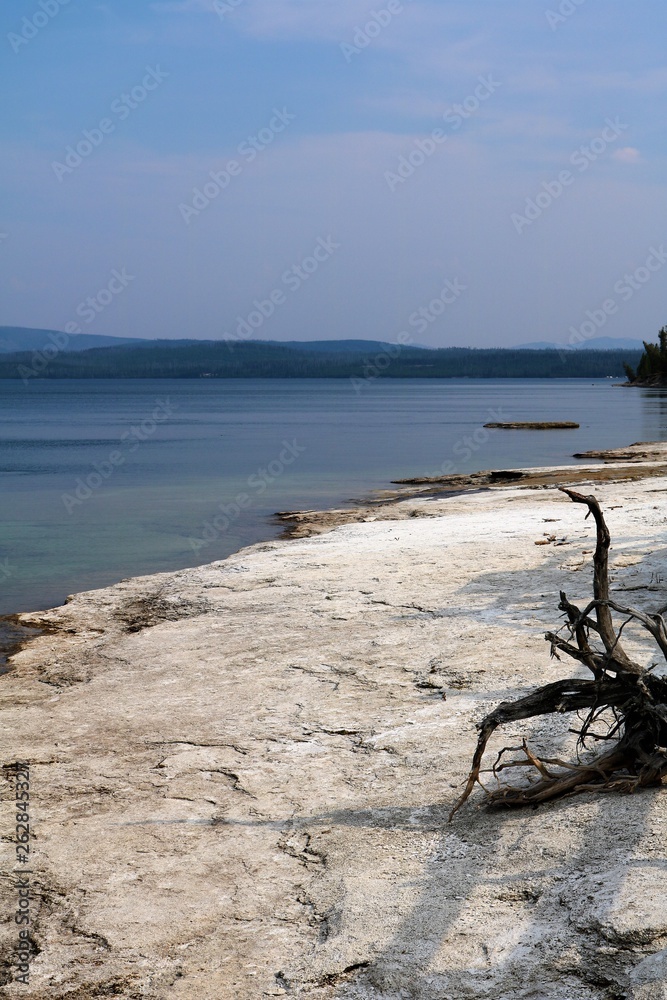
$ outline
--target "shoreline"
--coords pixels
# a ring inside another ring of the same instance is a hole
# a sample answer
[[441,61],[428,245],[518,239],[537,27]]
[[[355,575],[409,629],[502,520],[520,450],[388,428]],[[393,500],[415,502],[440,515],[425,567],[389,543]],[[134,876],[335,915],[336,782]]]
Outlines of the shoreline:
[[465,495],[482,490],[499,489],[516,486],[522,489],[549,489],[561,484],[574,486],[583,482],[618,482],[667,475],[667,442],[638,442],[626,447],[580,453],[572,457],[580,459],[589,459],[601,462],[595,465],[552,466],[505,470],[486,470],[465,474],[446,475],[439,477],[417,477],[393,481],[399,490],[378,490],[352,507],[322,510],[279,511],[275,516],[285,527],[283,538],[308,537],[344,524],[378,520],[399,520],[409,517],[437,516],[437,507],[431,515],[423,506],[424,502]]
[[[301,465],[261,492],[262,484],[249,476],[271,456],[262,442],[272,440],[270,408],[278,405],[297,429],[300,416],[339,406],[352,390],[328,381],[326,386],[299,379],[279,386],[257,381],[252,386],[219,388],[203,396],[190,385],[173,386],[174,411],[180,408],[189,425],[200,398],[208,415],[219,410],[224,416],[206,420],[205,437],[211,436],[217,462],[211,467],[202,452],[188,453],[179,430],[167,426],[146,444],[145,464],[119,472],[100,485],[92,466],[83,464],[80,484],[73,474],[70,489],[78,488],[84,506],[52,504],[47,479],[38,471],[12,481],[12,489],[34,488],[33,513],[51,536],[47,554],[8,493],[4,516],[19,562],[5,583],[2,614],[45,609],[60,603],[72,592],[107,586],[126,577],[174,570],[223,557],[238,548],[277,535],[281,526],[268,521],[276,510],[345,507],[373,489],[389,486],[391,479],[445,469],[459,471],[539,465],[570,464],[572,452],[659,436],[656,407],[635,395],[613,400],[604,379],[580,392],[575,380],[550,380],[547,386],[525,379],[508,386],[505,379],[488,384],[465,380],[457,384],[369,383],[359,397],[365,401],[353,418],[354,438],[344,444],[338,424],[318,429],[318,421],[301,435],[310,452]],[[142,386],[118,383],[124,402],[111,404],[110,386],[84,392],[93,438],[102,440],[96,411],[109,405],[122,424],[129,399],[136,400],[136,417],[155,408],[149,382]],[[488,418],[523,416],[576,417],[582,428],[571,434],[526,435],[480,428]],[[248,429],[249,450],[225,447],[216,428],[217,421],[234,424],[238,394],[254,414]],[[229,528],[219,515],[240,492],[249,493],[253,504]],[[194,474],[174,494],[169,485],[182,459]],[[34,405],[54,405],[47,383],[36,390]],[[65,435],[61,442],[66,469],[77,453]],[[224,529],[217,539],[208,525],[214,517]],[[175,435],[175,446],[166,449],[160,439]],[[155,505],[156,517],[146,513],[146,503]],[[464,450],[465,434],[477,435]],[[90,434],[84,430],[75,436],[86,441]],[[395,432],[402,443],[398,450],[392,439]],[[335,449],[330,463],[326,455],[329,445]],[[88,499],[88,477],[94,494]],[[128,504],[121,518],[120,503]],[[15,459],[6,454],[10,469]]]
[[0,677],[12,670],[11,658],[28,644],[34,638],[41,634],[42,630],[23,625],[20,621],[20,615],[26,612],[20,612],[0,617]]
[[[58,608],[18,616],[22,622],[49,629],[23,646],[0,687],[6,731],[15,734],[5,760],[28,760],[33,783],[35,840],[31,867],[35,938],[41,950],[31,965],[31,995],[37,1000],[103,995],[152,1000],[256,1000],[260,996],[318,1000],[378,1000],[410,990],[420,1000],[517,995],[608,1000],[610,980],[632,1000],[653,1000],[667,981],[667,876],[664,871],[667,801],[659,789],[624,797],[586,795],[518,813],[481,812],[478,798],[449,826],[445,820],[469,767],[479,718],[498,702],[572,672],[570,665],[550,659],[543,632],[559,623],[559,589],[578,601],[590,596],[593,529],[554,484],[530,478],[432,495],[435,483],[413,483],[370,506],[368,517],[312,531],[311,536],[257,543],[219,561],[185,570],[129,579],[108,588],[76,594]],[[645,459],[638,444],[624,462],[538,471],[570,484],[573,473],[596,469],[606,477],[595,482],[612,534],[612,588],[647,611],[667,602],[663,562],[667,545],[665,443]],[[572,740],[567,717],[538,720],[528,732],[536,747],[568,757]],[[11,912],[16,871],[9,865],[0,884],[6,914]],[[0,926],[0,957],[12,945],[13,925]],[[22,984],[6,984],[7,997],[21,996]],[[8,809],[3,833],[12,836]]]
[[[477,472],[428,477],[417,477],[391,481],[400,490],[377,489],[357,500],[350,500],[345,507],[274,512],[270,519],[284,528],[276,541],[310,537],[345,524],[372,522],[378,520],[401,520],[405,518],[438,516],[439,511],[425,509],[420,503],[453,498],[491,489],[501,489],[514,486],[524,489],[555,488],[557,484],[574,485],[583,482],[618,482],[667,475],[667,442],[637,442],[626,447],[590,451],[572,455],[577,459],[588,458],[603,464],[549,466],[502,470],[482,470]],[[78,595],[111,588],[129,580],[166,576],[198,567],[186,567],[180,570],[169,570],[132,576],[100,588],[73,592],[62,604],[48,608],[18,611],[0,616],[0,630],[5,622],[8,631],[36,629],[38,634],[49,628],[34,625],[40,615],[64,606]],[[31,642],[35,634],[4,642],[0,638],[0,676],[12,670],[11,658]],[[274,539],[262,538],[231,553],[221,561],[259,545],[268,544]]]
[[[311,537],[345,524],[368,523],[378,520],[401,520],[405,518],[438,516],[438,510],[429,511],[419,503],[453,498],[486,490],[518,485],[524,489],[551,488],[561,481],[566,485],[575,485],[581,482],[616,482],[663,475],[667,475],[667,442],[638,442],[625,447],[591,451],[573,455],[577,459],[588,458],[604,464],[588,466],[573,465],[504,470],[490,470],[437,477],[418,477],[391,481],[401,490],[379,489],[341,508],[332,508],[275,512],[271,519],[284,527],[277,541]],[[41,615],[63,606],[80,593],[94,593],[98,590],[116,586],[125,581],[119,581],[104,588],[75,592],[61,605],[41,609],[19,611],[0,616],[0,677],[13,670],[12,659],[40,635],[50,632],[51,626],[39,623]],[[125,579],[147,579],[188,571],[184,569],[136,576]],[[265,538],[244,547],[224,558],[229,558],[257,545],[268,544],[272,539]],[[410,506],[410,500],[418,502]]]

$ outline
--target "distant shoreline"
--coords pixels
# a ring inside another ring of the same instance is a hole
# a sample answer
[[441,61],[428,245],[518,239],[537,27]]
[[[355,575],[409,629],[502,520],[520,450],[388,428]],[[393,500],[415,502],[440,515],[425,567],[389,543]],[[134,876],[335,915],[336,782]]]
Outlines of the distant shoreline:
[[637,350],[553,349],[467,348],[452,347],[435,349],[414,347],[409,333],[403,341],[362,348],[314,348],[246,340],[176,344],[162,342],[152,345],[102,347],[77,351],[59,349],[57,343],[47,343],[42,349],[0,355],[0,379],[18,379],[26,383],[43,379],[128,379],[311,378],[349,378],[356,390],[377,379],[444,378],[524,379],[529,378],[626,378],[626,366],[636,367],[642,354]]

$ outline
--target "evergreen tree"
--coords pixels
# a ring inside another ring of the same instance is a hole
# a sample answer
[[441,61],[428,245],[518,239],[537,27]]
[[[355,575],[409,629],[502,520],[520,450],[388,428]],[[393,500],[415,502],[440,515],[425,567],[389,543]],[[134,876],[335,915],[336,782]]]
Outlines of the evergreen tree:
[[659,332],[657,344],[649,343],[644,341],[644,352],[640,360],[636,373],[627,365],[624,367],[630,381],[641,381],[650,380],[654,382],[667,381],[667,327],[663,327]]

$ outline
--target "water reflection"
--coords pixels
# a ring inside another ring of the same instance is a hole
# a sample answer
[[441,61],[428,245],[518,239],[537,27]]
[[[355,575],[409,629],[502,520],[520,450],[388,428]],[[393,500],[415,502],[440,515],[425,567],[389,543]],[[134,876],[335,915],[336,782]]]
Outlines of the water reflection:
[[644,430],[641,441],[662,441],[667,440],[667,388],[658,388],[652,389],[642,388],[638,390],[641,395],[644,421]]

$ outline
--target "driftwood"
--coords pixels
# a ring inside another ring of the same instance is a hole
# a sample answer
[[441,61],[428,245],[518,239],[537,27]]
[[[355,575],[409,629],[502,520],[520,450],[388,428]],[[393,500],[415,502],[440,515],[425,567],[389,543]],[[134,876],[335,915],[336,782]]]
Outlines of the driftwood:
[[[563,653],[587,667],[593,679],[568,679],[549,684],[516,701],[502,703],[478,724],[480,735],[465,788],[450,814],[450,819],[466,801],[480,779],[484,755],[491,735],[501,726],[537,716],[586,711],[578,733],[576,762],[537,757],[526,744],[502,749],[490,770],[498,787],[486,791],[487,800],[494,806],[516,807],[533,804],[585,791],[614,791],[631,792],[644,787],[659,785],[667,772],[667,680],[636,663],[625,653],[621,641],[622,631],[634,621],[651,635],[663,656],[667,660],[667,627],[661,613],[648,614],[620,604],[610,597],[608,577],[609,532],[596,497],[561,488],[573,502],[586,505],[596,522],[597,542],[594,557],[593,599],[583,610],[571,603],[561,591],[559,607],[567,621],[558,633],[546,633],[553,657]],[[512,768],[526,768],[534,780],[520,787],[503,784],[499,779],[500,772]],[[625,619],[616,629],[612,611]],[[606,746],[604,752],[590,752],[601,744]]]

